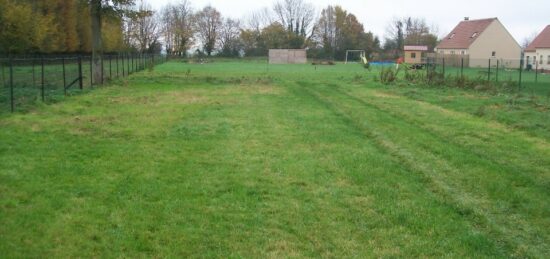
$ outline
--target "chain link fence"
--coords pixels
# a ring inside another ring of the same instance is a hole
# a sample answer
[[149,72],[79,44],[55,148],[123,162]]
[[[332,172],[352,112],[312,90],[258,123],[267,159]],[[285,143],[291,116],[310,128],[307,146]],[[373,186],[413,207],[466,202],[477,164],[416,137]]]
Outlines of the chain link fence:
[[93,72],[92,60],[90,56],[72,56],[0,59],[0,112],[13,112],[17,110],[23,110],[38,102],[49,103],[56,102],[68,96],[76,94],[84,90],[92,89],[96,86],[117,78],[127,77],[131,74],[165,62],[167,56],[144,54],[119,54],[117,55],[104,55],[101,67],[101,82],[95,82],[92,76]]

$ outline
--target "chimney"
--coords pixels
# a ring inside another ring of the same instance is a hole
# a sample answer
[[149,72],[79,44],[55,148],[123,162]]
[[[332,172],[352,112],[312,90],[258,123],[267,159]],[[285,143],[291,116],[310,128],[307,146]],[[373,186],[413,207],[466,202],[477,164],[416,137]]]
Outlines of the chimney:
[[464,21],[469,21],[471,19],[468,17],[464,17]]

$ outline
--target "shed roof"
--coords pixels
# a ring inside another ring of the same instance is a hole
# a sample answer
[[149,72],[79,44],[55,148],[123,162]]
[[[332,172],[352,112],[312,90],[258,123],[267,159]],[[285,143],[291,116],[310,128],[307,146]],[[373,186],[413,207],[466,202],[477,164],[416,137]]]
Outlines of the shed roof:
[[445,37],[437,47],[437,49],[468,49],[475,41],[494,21],[499,20],[496,18],[487,18],[489,19],[469,20],[465,20],[459,23],[451,32],[447,37]]
[[428,51],[428,46],[417,46],[409,45],[405,45],[404,47],[404,51]]
[[548,25],[528,46],[525,50],[527,52],[535,52],[537,48],[550,48],[550,25]]

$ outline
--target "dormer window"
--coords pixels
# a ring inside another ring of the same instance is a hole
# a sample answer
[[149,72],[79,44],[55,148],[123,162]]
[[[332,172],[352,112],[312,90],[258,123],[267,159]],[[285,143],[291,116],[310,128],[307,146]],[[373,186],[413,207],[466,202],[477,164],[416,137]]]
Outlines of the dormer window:
[[449,39],[453,39],[455,35],[455,33],[454,33],[450,35],[449,38]]
[[475,38],[478,34],[478,32],[474,32],[471,37],[471,38]]

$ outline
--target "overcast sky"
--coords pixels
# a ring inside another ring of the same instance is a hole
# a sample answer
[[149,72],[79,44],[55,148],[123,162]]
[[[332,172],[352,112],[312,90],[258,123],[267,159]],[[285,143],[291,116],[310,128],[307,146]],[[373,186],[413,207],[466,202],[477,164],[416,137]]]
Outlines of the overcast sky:
[[[383,39],[388,23],[395,17],[401,17],[408,16],[425,18],[428,24],[437,26],[439,37],[444,37],[466,16],[474,19],[498,17],[520,44],[527,37],[536,32],[540,32],[545,26],[550,24],[550,0],[461,0],[455,1],[433,0],[309,0],[305,0],[316,5],[318,11],[329,4],[339,5],[356,15],[364,25],[366,30],[371,31]],[[235,18],[243,18],[255,10],[272,6],[275,0],[190,0],[194,9],[199,9],[209,4],[220,10],[223,15]],[[168,3],[177,3],[179,0],[145,0],[152,4],[155,9],[159,9]]]

